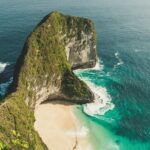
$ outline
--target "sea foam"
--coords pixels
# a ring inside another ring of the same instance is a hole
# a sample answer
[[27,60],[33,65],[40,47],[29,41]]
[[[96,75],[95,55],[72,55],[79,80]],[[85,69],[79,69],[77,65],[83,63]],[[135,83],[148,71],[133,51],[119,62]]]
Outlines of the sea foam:
[[95,99],[93,103],[91,103],[83,105],[83,109],[85,113],[91,116],[98,115],[104,115],[107,111],[112,109],[114,108],[114,104],[111,101],[111,97],[108,93],[106,88],[104,87],[102,87],[97,85],[93,82],[91,81],[93,80],[89,78],[91,77],[84,77],[81,75],[80,74],[84,72],[93,70],[102,71],[104,67],[102,63],[102,62],[99,61],[99,58],[95,67],[91,69],[87,69],[77,70],[75,71],[76,75],[88,85],[93,93],[95,97]]
[[104,68],[102,61],[101,62],[99,58],[97,58],[97,61],[95,67],[91,68],[82,69],[78,69],[74,71],[75,74],[79,74],[80,72],[94,70],[103,70],[103,66]]
[[85,79],[83,79],[90,88],[94,94],[95,98],[94,102],[93,103],[85,104],[83,108],[84,112],[89,115],[91,116],[98,115],[104,115],[107,111],[112,109],[114,108],[114,104],[112,103],[111,102],[111,98],[107,91],[107,89],[103,87],[97,86],[93,83],[84,78]]
[[101,62],[99,58],[97,58],[97,61],[95,67],[94,67],[88,70],[103,70],[104,66],[102,60]]
[[121,65],[125,63],[123,61],[120,57],[120,56],[119,52],[115,52],[115,56],[118,61],[116,65],[113,67],[116,68],[116,67]]
[[9,66],[9,63],[0,63],[0,73],[2,73],[5,69],[8,64]]

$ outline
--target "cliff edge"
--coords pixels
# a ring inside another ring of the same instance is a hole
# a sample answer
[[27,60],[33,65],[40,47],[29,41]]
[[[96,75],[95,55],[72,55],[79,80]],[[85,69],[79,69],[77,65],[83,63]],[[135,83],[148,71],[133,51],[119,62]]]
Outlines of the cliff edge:
[[11,88],[11,92],[4,100],[0,105],[0,146],[4,149],[19,149],[42,150],[47,149],[33,127],[34,121],[34,108],[38,105],[48,100],[62,100],[78,104],[82,104],[94,101],[94,95],[85,83],[77,78],[74,74],[72,70],[76,69],[94,67],[96,63],[96,34],[94,26],[91,20],[84,18],[68,16],[62,14],[58,12],[53,12],[48,15],[42,20],[28,37],[26,41],[22,52],[16,64],[14,74],[14,79]]
[[91,102],[94,98],[92,93],[85,83],[84,83],[76,77],[72,71],[74,69],[94,67],[96,63],[96,38],[95,29],[93,24],[91,20],[85,18],[66,16],[58,12],[52,12],[43,19],[29,36],[26,42],[22,53],[16,64],[16,70],[14,76],[14,84],[18,90],[24,91],[26,102],[29,106],[33,107],[37,104],[49,99],[50,100],[58,99],[72,102],[81,104]]

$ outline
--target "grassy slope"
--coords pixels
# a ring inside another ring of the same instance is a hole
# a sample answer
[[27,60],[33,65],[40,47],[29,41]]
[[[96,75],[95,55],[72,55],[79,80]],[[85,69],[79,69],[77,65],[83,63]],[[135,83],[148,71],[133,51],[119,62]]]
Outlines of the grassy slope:
[[[22,94],[17,92],[18,93],[13,93],[8,96],[5,100],[5,102],[0,105],[0,142],[6,145],[8,145],[7,146],[6,150],[8,149],[15,150],[23,150],[23,147],[22,148],[21,143],[15,144],[14,145],[13,140],[19,139],[13,133],[13,131],[17,131],[16,132],[21,135],[19,137],[20,141],[25,141],[23,142],[27,143],[28,147],[24,149],[35,150],[45,150],[46,148],[44,144],[42,142],[38,135],[34,130],[33,126],[34,122],[34,117],[33,113],[27,106],[23,98]],[[2,148],[0,148],[2,150],[4,149]]]

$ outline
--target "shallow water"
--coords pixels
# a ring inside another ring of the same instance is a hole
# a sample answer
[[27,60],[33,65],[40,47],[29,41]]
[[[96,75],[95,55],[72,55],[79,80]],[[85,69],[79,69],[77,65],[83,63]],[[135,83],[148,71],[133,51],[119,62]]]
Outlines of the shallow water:
[[45,15],[53,10],[58,10],[68,14],[88,17],[94,21],[97,31],[97,52],[100,59],[100,68],[78,72],[78,75],[89,84],[96,93],[100,102],[106,106],[102,108],[93,106],[83,106],[83,110],[89,115],[89,109],[91,116],[84,115],[86,114],[79,111],[80,116],[84,118],[84,121],[88,126],[91,131],[92,141],[95,141],[96,150],[102,149],[103,150],[150,150],[150,68],[150,18],[150,2],[147,0],[125,0],[83,0],[79,1],[75,0],[42,0],[25,0],[27,1],[19,0],[1,0],[0,4],[0,71],[0,98],[4,95],[7,85],[11,82],[13,73],[14,65],[20,53],[27,36],[32,30],[34,27]]

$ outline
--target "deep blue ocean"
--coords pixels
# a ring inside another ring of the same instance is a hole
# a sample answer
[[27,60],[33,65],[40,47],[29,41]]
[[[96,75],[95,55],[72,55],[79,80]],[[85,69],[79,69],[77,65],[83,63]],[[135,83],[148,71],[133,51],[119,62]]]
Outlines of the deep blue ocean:
[[97,68],[89,70],[84,70],[77,72],[77,75],[87,82],[87,83],[93,90],[99,101],[104,105],[103,107],[89,106],[83,106],[83,117],[87,120],[84,122],[90,122],[89,128],[90,128],[97,145],[96,150],[150,150],[150,1],[148,0],[97,0],[17,0],[0,0],[0,97],[3,97],[10,82],[11,82],[15,63],[21,51],[27,36],[41,19],[50,12],[54,10],[58,10],[66,14],[88,17],[93,20],[97,31],[97,52],[99,60]]

